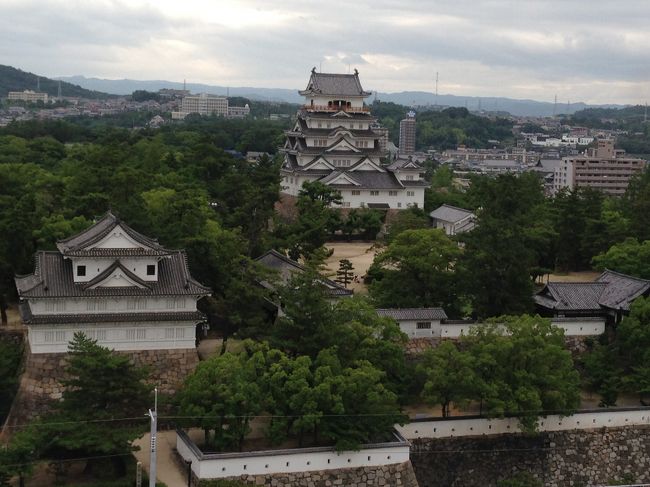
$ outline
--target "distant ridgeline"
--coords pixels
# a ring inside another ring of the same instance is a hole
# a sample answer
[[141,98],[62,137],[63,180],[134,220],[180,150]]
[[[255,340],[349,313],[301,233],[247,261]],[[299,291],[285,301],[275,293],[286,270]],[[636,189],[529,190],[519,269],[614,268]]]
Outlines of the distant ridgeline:
[[[0,97],[5,98],[10,91],[36,90],[46,93],[51,96],[57,96],[59,87],[59,81],[54,80],[21,70],[10,66],[0,65]],[[88,90],[67,82],[61,81],[61,95],[65,97],[76,97],[94,99],[104,99],[113,96],[103,92]]]

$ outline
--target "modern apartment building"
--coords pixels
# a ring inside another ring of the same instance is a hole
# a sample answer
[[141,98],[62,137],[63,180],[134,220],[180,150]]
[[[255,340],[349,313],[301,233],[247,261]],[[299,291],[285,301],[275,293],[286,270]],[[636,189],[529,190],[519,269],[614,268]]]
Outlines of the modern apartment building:
[[402,155],[407,155],[415,153],[416,133],[416,125],[415,112],[409,111],[406,118],[400,121],[399,144],[399,153]]
[[14,101],[21,101],[30,102],[34,103],[41,100],[44,104],[48,102],[48,93],[37,92],[29,90],[26,90],[21,92],[9,92],[7,99]]
[[613,139],[604,139],[597,142],[597,147],[588,149],[586,154],[566,157],[562,161],[554,171],[553,190],[554,195],[563,188],[573,189],[583,187],[589,187],[600,190],[607,194],[620,196],[624,194],[632,177],[642,171],[646,167],[647,161],[639,158],[626,157],[624,151],[615,149]]

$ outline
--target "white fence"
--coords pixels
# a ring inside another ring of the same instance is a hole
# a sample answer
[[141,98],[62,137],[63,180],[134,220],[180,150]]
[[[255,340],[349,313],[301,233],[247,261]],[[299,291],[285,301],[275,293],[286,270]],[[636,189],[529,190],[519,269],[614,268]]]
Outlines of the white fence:
[[[396,425],[396,429],[402,436],[408,440],[423,438],[437,438],[490,435],[521,432],[517,418],[485,418],[472,416],[472,417],[439,418],[431,419],[417,419],[403,426]],[[538,420],[538,431],[557,431],[611,427],[650,425],[650,408],[639,408],[637,409],[609,409],[601,411],[581,411],[569,416],[549,415]]]
[[[605,332],[605,318],[592,318],[587,317],[583,318],[551,318],[552,324],[564,330],[566,336],[589,336],[600,335]],[[440,336],[444,338],[458,338],[463,335],[467,335],[472,328],[483,325],[483,323],[477,323],[469,321],[459,321],[456,322],[452,321],[440,324]]]
[[198,479],[211,479],[245,475],[256,475],[282,473],[291,473],[315,470],[323,470],[377,466],[403,463],[409,460],[409,442],[396,433],[393,441],[384,443],[363,445],[359,451],[336,452],[332,447],[299,448],[295,449],[260,451],[236,453],[204,454],[183,430],[177,430],[177,451],[184,460],[192,462],[191,469]]

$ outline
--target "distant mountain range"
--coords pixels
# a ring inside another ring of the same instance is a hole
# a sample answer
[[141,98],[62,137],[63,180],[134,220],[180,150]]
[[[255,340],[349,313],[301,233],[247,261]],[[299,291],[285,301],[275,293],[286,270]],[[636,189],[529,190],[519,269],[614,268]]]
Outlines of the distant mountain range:
[[[0,97],[6,97],[8,92],[30,90],[44,92],[51,96],[57,96],[59,87],[59,81],[51,79],[18,69],[10,66],[0,65]],[[61,86],[61,96],[78,97],[93,99],[108,98],[109,94],[91,90],[62,80],[60,84]]]
[[[116,80],[92,78],[81,76],[58,77],[51,79],[11,67],[0,65],[0,97],[6,97],[8,91],[36,90],[40,83],[40,90],[52,96],[57,96],[60,79],[62,95],[95,99],[118,95],[128,95],[137,90],[157,91],[162,88],[183,89],[183,83],[163,80],[136,80],[126,79]],[[466,107],[472,111],[483,110],[493,112],[506,112],[519,116],[550,116],[554,114],[571,114],[586,108],[622,108],[624,105],[588,105],[584,103],[558,104],[529,100],[514,99],[503,97],[482,97],[460,96],[446,94],[437,96],[433,93],[418,91],[406,91],[394,93],[376,93],[377,99],[386,102],[391,102],[407,106],[447,106]],[[296,103],[300,103],[304,100],[295,89],[240,87],[228,87],[194,83],[188,83],[185,88],[192,92],[245,97],[251,100]]]
[[[506,112],[519,116],[551,116],[555,114],[571,114],[583,109],[595,107],[614,108],[622,108],[624,105],[588,105],[584,103],[557,104],[532,100],[524,100],[501,97],[479,97],[448,95],[436,95],[432,93],[419,91],[407,91],[394,93],[377,93],[377,98],[382,101],[395,103],[407,106],[428,106],[435,105],[465,107],[473,111],[480,110]],[[183,89],[183,83],[163,80],[149,80],[145,81],[128,79],[114,80],[95,78],[87,78],[82,75],[56,78],[93,90],[122,95],[130,94],[136,90],[156,91],[162,88]],[[254,100],[299,103],[303,101],[297,89],[285,89],[242,87],[228,87],[194,83],[187,83],[185,88],[194,93],[205,93],[245,97]]]

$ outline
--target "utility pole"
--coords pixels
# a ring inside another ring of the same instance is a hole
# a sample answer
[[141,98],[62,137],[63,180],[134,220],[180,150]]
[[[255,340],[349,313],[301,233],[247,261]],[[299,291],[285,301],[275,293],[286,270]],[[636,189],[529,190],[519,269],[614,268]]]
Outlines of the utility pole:
[[156,471],[157,449],[157,398],[158,392],[156,387],[154,391],[155,396],[154,401],[154,410],[149,409],[148,415],[150,416],[151,420],[150,447],[150,462],[149,483],[149,487],[156,487]]

